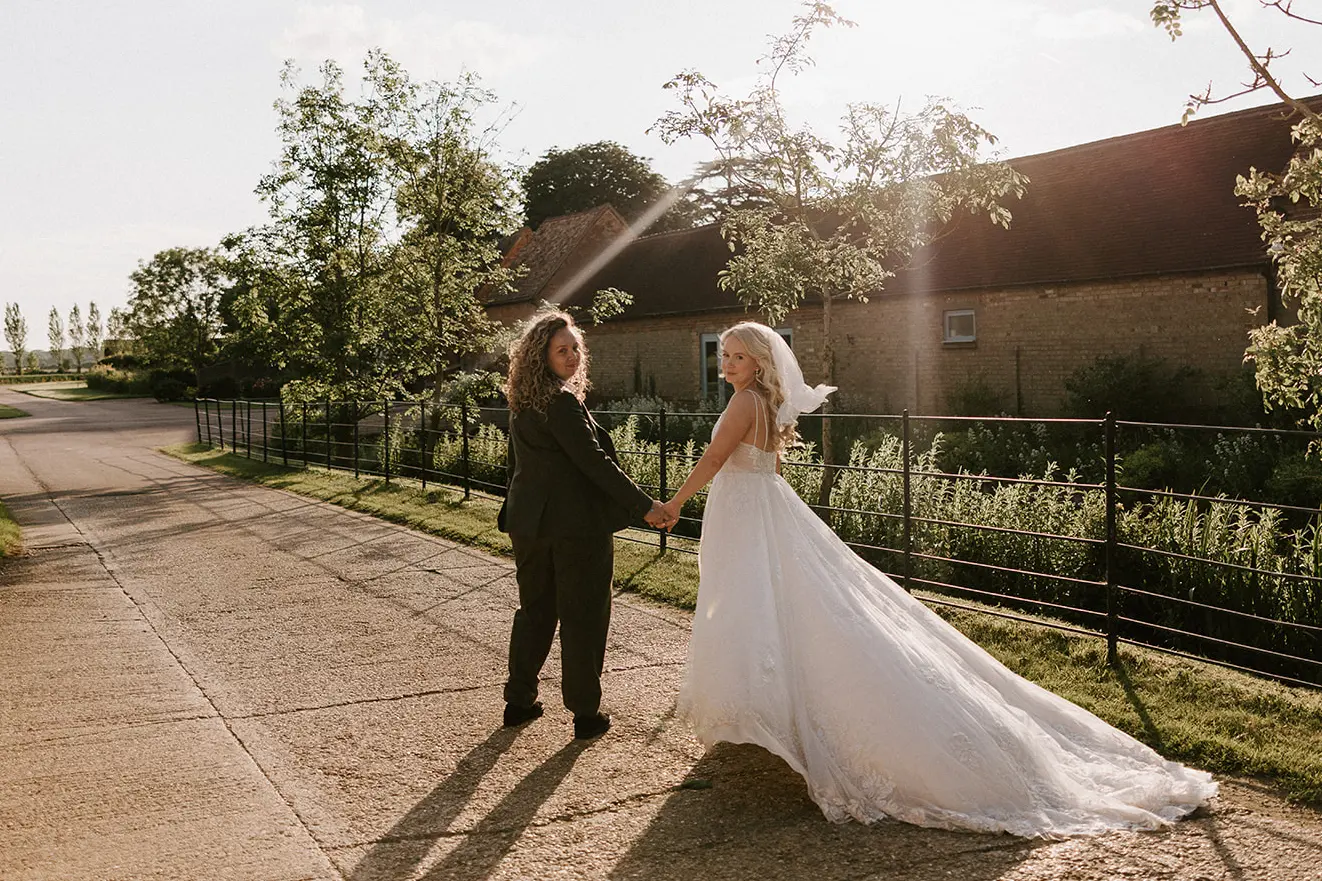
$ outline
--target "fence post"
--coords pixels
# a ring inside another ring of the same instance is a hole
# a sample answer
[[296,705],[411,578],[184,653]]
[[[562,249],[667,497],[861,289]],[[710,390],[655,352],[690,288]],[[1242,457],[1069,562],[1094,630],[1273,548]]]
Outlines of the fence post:
[[905,408],[902,413],[902,461],[903,565],[903,586],[906,591],[912,591],[911,579],[912,571],[912,505],[911,482],[911,436],[909,410]]
[[[660,499],[664,503],[668,491],[667,486],[667,444],[666,411],[663,405],[658,412],[659,454],[659,486],[658,490]],[[667,550],[668,530],[661,528],[659,532],[659,551],[664,554]]]
[[252,459],[251,450],[251,401],[249,398],[246,402],[245,440],[246,448],[246,457]]
[[325,431],[326,435],[325,442],[325,459],[327,470],[333,469],[332,460],[331,427],[331,404],[329,398],[325,403],[324,413],[325,417]]
[[461,438],[462,448],[464,501],[471,498],[471,466],[468,434],[467,429],[469,419],[468,414],[468,403],[465,399],[461,404]]
[[382,464],[386,486],[390,484],[390,429],[389,400],[384,400],[383,405]]
[[303,465],[306,470],[309,465],[309,460],[307,439],[308,421],[308,404],[303,401],[302,406],[301,439],[301,445],[303,457]]
[[237,433],[237,399],[231,399],[231,443],[232,451],[237,454],[238,445],[237,442],[238,438]]
[[426,493],[427,471],[427,433],[426,410],[426,401],[424,399],[420,401],[420,424],[419,441],[420,453],[422,490],[424,494]]
[[282,394],[278,400],[280,411],[282,458],[284,467],[288,468],[287,427],[286,414]]
[[355,401],[350,403],[353,408],[354,419],[353,422],[353,450],[354,472],[355,479],[360,476],[360,448],[359,409],[358,402]]
[[225,446],[223,430],[223,411],[221,405],[221,401],[217,399],[217,430],[220,447],[222,454],[225,450]]
[[195,421],[197,437],[197,441],[199,445],[202,443],[201,420],[197,399],[195,396],[194,401]]
[[268,422],[269,418],[269,411],[267,401],[261,402],[262,427],[262,439],[263,461],[265,463],[269,462]]
[[212,428],[210,422],[209,399],[203,399],[203,406],[206,424],[207,426],[207,443],[208,447],[213,447],[212,438]]
[[1105,564],[1107,620],[1107,662],[1113,665],[1118,662],[1118,617],[1116,579],[1115,575],[1117,544],[1116,513],[1117,504],[1115,438],[1116,427],[1114,414],[1108,410],[1104,420],[1106,471],[1106,529]]

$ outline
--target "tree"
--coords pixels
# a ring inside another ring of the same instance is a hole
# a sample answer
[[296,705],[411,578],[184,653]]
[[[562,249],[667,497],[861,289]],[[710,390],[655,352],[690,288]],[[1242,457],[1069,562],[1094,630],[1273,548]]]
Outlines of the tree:
[[642,217],[647,210],[665,198],[675,203],[650,228],[655,231],[689,228],[700,215],[703,206],[686,197],[682,190],[674,191],[666,179],[651,168],[648,160],[611,141],[601,141],[567,150],[549,149],[523,175],[526,224],[534,228],[550,217],[586,210],[608,203],[631,223]]
[[[824,341],[820,373],[834,385],[833,305],[845,299],[866,302],[923,247],[950,230],[958,215],[984,214],[993,222],[1007,227],[1011,218],[1004,201],[1022,196],[1027,180],[1007,165],[982,161],[979,150],[996,142],[990,133],[944,101],[932,100],[916,115],[873,102],[850,105],[844,114],[841,140],[833,141],[789,120],[782,101],[780,77],[799,74],[813,63],[805,47],[819,27],[854,26],[825,2],[807,2],[787,35],[774,39],[752,93],[743,98],[726,98],[700,71],[682,71],[664,86],[677,94],[681,108],[663,115],[653,126],[667,143],[688,138],[706,139],[717,156],[712,168],[726,180],[726,191],[746,194],[745,204],[728,212],[721,229],[733,254],[718,282],[775,324],[805,301],[821,304]],[[828,501],[834,470],[826,469],[820,503]],[[832,462],[830,431],[824,431],[822,454],[827,463]]]
[[77,373],[81,374],[82,363],[85,350],[85,329],[80,308],[77,304],[73,304],[68,319],[68,332],[70,347],[70,352],[74,362]]
[[[1253,78],[1238,92],[1214,98],[1212,86],[1190,97],[1184,115],[1185,121],[1200,108],[1259,90],[1270,90],[1289,107],[1296,150],[1285,168],[1279,171],[1251,169],[1238,178],[1235,191],[1255,211],[1284,301],[1297,304],[1298,322],[1284,327],[1274,321],[1250,331],[1246,359],[1254,363],[1256,381],[1266,406],[1305,411],[1304,419],[1316,429],[1322,430],[1322,117],[1306,103],[1293,97],[1272,69],[1273,62],[1289,53],[1268,48],[1260,54],[1251,49],[1219,0],[1163,0],[1154,5],[1150,14],[1155,25],[1165,28],[1173,40],[1181,36],[1182,13],[1210,9],[1245,58]],[[1306,28],[1322,24],[1293,12],[1290,0],[1259,0],[1259,7],[1275,11]]]
[[25,320],[17,303],[10,303],[5,306],[4,323],[4,330],[5,336],[15,360],[16,373],[22,375],[26,347],[27,325]]
[[65,332],[63,320],[56,307],[52,307],[48,316],[48,343],[50,350],[50,354],[58,370],[61,363],[63,350],[65,345]]
[[[27,370],[32,373],[40,372],[40,362],[36,352],[30,351],[26,355],[25,362]],[[16,367],[18,362],[16,358]],[[22,372],[20,369],[18,372]]]
[[92,301],[89,306],[86,328],[86,335],[87,345],[92,354],[93,362],[98,361],[102,356],[103,335],[100,311],[96,303]]
[[195,370],[211,362],[217,351],[217,339],[220,329],[219,302],[222,290],[221,266],[211,250],[202,248],[172,248],[157,253],[149,262],[141,262],[130,276],[132,285],[127,322],[128,329],[138,342],[141,356],[148,365],[167,369],[190,368]]
[[481,290],[495,296],[508,289],[515,276],[503,263],[498,239],[517,223],[512,207],[516,204],[513,174],[491,158],[501,121],[479,128],[476,115],[493,106],[497,99],[470,74],[453,83],[430,82],[412,88],[400,68],[384,60],[372,73],[382,90],[392,83],[401,91],[400,114],[391,121],[394,166],[398,176],[394,205],[404,231],[390,261],[391,297],[387,341],[401,368],[431,379],[436,399],[442,396],[447,369],[466,355],[489,351],[495,330],[477,296]]
[[295,70],[287,67],[283,83],[291,96],[279,102],[282,156],[258,189],[271,208],[271,223],[248,232],[225,250],[233,286],[224,308],[234,330],[228,345],[245,358],[261,358],[301,378],[285,388],[290,397],[372,400],[412,393],[423,381],[437,386],[462,355],[487,350],[494,329],[478,299],[478,291],[500,292],[513,276],[503,264],[497,242],[517,224],[511,208],[516,203],[511,172],[493,159],[495,137],[503,126],[501,114],[485,126],[477,118],[492,115],[495,99],[472,75],[453,83],[413,83],[400,66],[376,50],[368,55],[358,96],[348,95],[339,68],[324,64],[320,84],[299,87]]
[[107,318],[105,336],[108,351],[112,341],[116,344],[115,351],[110,351],[109,354],[117,354],[128,334],[128,325],[127,316],[124,310],[118,307],[112,307]]
[[268,288],[244,301],[248,332],[260,333],[278,365],[310,379],[306,394],[368,400],[393,395],[400,381],[381,360],[385,312],[391,293],[384,282],[388,266],[388,233],[393,205],[387,140],[381,135],[381,119],[399,112],[395,94],[367,93],[358,101],[346,96],[341,68],[329,61],[322,65],[320,84],[300,87],[298,69],[288,62],[281,76],[286,96],[276,102],[282,151],[271,173],[263,177],[256,191],[270,207],[271,224],[248,234],[248,253],[258,256]]

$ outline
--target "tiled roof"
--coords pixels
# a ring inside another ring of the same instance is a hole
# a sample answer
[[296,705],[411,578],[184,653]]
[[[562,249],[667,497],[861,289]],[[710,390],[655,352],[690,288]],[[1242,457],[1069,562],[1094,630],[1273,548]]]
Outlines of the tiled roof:
[[608,204],[591,209],[548,219],[542,223],[531,237],[523,236],[516,241],[519,246],[512,262],[513,267],[524,267],[527,271],[517,282],[513,292],[487,302],[492,305],[524,301],[537,298],[542,290],[578,247],[586,234],[603,215],[615,212]]
[[730,255],[717,223],[693,229],[645,236],[630,243],[612,260],[580,286],[568,300],[569,304],[586,306],[596,291],[613,287],[633,295],[634,301],[625,314],[627,318],[723,309],[740,305],[734,294],[717,289],[717,277]]
[[[1014,218],[1009,230],[992,225],[985,217],[967,216],[887,285],[887,292],[943,291],[1078,281],[1268,264],[1253,211],[1241,206],[1234,192],[1236,177],[1251,168],[1281,169],[1292,155],[1291,123],[1283,118],[1283,105],[1272,105],[1119,137],[1008,161],[1031,179],[1025,198],[1009,205]],[[717,288],[717,275],[730,255],[716,224],[690,230],[642,237],[629,244],[568,300],[584,304],[596,290],[614,286],[635,296],[627,318],[738,308],[738,298]],[[547,221],[541,229],[560,221],[583,223],[579,214]]]
[[1254,211],[1242,206],[1234,191],[1237,177],[1252,168],[1282,170],[1292,154],[1291,123],[1282,118],[1283,105],[1272,105],[1147,131],[1009,161],[1031,180],[1023,200],[1009,205],[1013,218],[1009,231],[970,215],[889,286],[893,291],[920,289],[937,291],[1114,278],[1268,264]]

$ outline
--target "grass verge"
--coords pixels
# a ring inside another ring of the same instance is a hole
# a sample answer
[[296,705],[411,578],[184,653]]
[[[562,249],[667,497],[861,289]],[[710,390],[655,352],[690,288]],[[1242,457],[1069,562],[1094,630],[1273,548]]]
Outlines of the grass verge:
[[91,401],[115,399],[142,398],[151,397],[145,394],[110,392],[89,388],[85,385],[76,385],[45,387],[38,387],[14,390],[36,397],[62,401]]
[[21,549],[21,536],[19,527],[3,504],[0,502],[0,557],[16,555]]
[[19,409],[8,405],[0,404],[0,419],[12,418],[28,416],[31,415],[25,411]]
[[[1076,703],[1170,757],[1223,775],[1250,776],[1270,780],[1296,801],[1322,807],[1322,692],[1290,688],[1242,673],[1123,645],[1119,667],[1107,665],[1105,641],[969,611],[939,608],[937,612],[1020,675]],[[498,500],[476,496],[464,503],[458,491],[444,488],[421,491],[418,486],[357,478],[344,472],[291,470],[193,444],[166,448],[168,454],[234,477],[316,498],[504,555],[511,553],[508,538],[495,527]],[[691,609],[696,598],[698,578],[696,558],[684,553],[656,554],[654,547],[619,540],[616,559],[616,585],[660,602]]]

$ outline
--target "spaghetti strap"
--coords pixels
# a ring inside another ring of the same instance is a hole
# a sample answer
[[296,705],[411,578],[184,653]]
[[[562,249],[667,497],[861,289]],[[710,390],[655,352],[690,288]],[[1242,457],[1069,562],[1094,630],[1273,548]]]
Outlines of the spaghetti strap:
[[756,392],[749,389],[750,393],[754,396],[757,402],[755,410],[755,421],[754,444],[758,449],[764,449],[769,437],[769,426],[764,426],[768,415],[764,412],[765,404],[761,396]]

